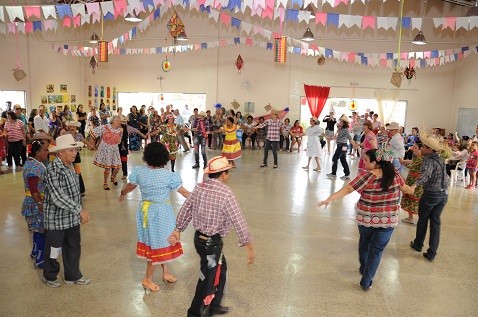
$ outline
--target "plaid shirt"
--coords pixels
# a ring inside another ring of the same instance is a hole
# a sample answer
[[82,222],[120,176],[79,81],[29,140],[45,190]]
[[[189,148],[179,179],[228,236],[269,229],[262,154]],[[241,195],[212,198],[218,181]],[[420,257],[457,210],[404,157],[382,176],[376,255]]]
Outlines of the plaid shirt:
[[[201,136],[205,137],[207,136],[203,133],[213,130],[211,128],[211,124],[210,120],[205,120],[198,116],[199,117],[196,117],[192,123],[191,128],[195,129],[196,128],[198,129],[194,131],[194,134],[197,136]],[[201,121],[202,121],[204,126],[204,130],[201,129]]]
[[352,138],[348,129],[346,129],[339,127],[337,134],[336,141],[336,143],[340,143],[347,144],[347,143],[349,140],[352,144]]
[[79,181],[78,176],[74,170],[66,165],[57,157],[54,161],[48,164],[46,176],[46,183],[44,209],[44,219],[45,229],[50,230],[64,230],[80,224],[80,218],[79,214],[82,209]]
[[267,120],[261,124],[257,125],[257,128],[262,128],[266,126],[268,127],[267,133],[267,137],[266,138],[270,141],[279,141],[280,139],[280,130],[281,128],[285,128],[285,126],[279,119],[275,120],[269,119]]
[[381,185],[381,179],[379,179],[372,173],[368,171],[363,171],[358,174],[356,178],[348,184],[361,194],[361,196],[357,204],[357,212],[356,219],[359,225],[370,227],[394,227],[398,224],[400,207],[399,203],[400,199],[400,186],[404,186],[404,179],[397,173],[394,179],[388,190],[383,191]]
[[[424,191],[427,192],[439,192],[444,191],[447,189],[449,178],[446,172],[444,161],[436,152],[431,153],[431,154],[424,156],[420,171],[421,175],[420,176],[415,183],[418,186],[423,185]],[[443,182],[443,188],[442,185],[442,180]]]
[[251,242],[251,236],[245,219],[241,211],[236,198],[230,188],[220,181],[215,179],[210,179],[205,182],[198,184],[180,209],[177,219],[177,230],[184,231],[192,219],[194,228],[200,232],[208,236],[212,236],[219,233],[222,238],[227,235],[232,225],[239,236],[240,246]]

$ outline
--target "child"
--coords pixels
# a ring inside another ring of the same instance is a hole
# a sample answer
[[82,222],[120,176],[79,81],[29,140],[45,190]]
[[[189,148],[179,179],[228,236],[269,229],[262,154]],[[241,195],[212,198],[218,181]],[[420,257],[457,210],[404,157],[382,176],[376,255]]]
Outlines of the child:
[[469,157],[467,161],[466,167],[470,176],[470,182],[466,189],[473,190],[475,189],[476,175],[477,170],[478,172],[478,142],[472,142],[471,146],[470,147],[470,152]]

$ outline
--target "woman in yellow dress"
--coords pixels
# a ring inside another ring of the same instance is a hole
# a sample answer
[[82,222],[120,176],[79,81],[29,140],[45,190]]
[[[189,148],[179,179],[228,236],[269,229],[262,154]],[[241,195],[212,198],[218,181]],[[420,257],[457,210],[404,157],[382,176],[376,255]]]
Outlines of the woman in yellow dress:
[[239,159],[242,155],[242,151],[240,143],[236,135],[236,131],[238,127],[234,122],[234,118],[230,117],[226,118],[226,123],[222,128],[225,134],[225,138],[222,151],[222,156],[226,157],[231,165],[235,166],[234,160]]

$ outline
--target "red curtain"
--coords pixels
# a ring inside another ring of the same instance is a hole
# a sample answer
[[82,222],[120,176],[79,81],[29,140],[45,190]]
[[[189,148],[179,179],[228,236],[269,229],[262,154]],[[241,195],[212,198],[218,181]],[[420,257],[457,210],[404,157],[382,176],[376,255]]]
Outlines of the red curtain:
[[316,117],[318,118],[324,107],[330,91],[330,87],[320,86],[309,86],[304,84],[304,88],[306,96],[312,116]]

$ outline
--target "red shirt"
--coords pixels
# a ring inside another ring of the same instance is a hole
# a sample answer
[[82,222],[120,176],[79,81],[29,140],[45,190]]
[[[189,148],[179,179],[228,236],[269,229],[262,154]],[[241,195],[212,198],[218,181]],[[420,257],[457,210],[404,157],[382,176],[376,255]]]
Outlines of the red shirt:
[[361,196],[357,204],[357,212],[356,219],[359,225],[370,227],[394,227],[398,224],[400,207],[399,203],[400,199],[400,186],[404,186],[404,179],[397,173],[394,179],[388,190],[383,191],[381,185],[381,179],[376,177],[374,174],[368,171],[361,171],[354,180],[349,183],[353,188],[361,194]]

